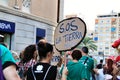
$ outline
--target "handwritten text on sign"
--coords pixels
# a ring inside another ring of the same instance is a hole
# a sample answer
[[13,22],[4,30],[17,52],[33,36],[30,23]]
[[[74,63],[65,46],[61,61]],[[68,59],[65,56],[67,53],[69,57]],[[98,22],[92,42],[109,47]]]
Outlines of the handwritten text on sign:
[[58,25],[55,31],[55,38],[54,36],[55,42],[55,47],[60,51],[70,50],[71,49],[79,44],[84,37],[86,33],[86,25],[85,24],[80,18],[74,17],[75,18],[71,18],[61,21]]

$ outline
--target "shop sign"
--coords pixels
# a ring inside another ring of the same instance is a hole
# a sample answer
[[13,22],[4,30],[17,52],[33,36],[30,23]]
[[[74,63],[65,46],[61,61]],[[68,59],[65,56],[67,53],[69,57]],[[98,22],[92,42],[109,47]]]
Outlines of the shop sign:
[[0,20],[0,31],[4,32],[13,33],[15,32],[15,24],[16,23],[3,20]]

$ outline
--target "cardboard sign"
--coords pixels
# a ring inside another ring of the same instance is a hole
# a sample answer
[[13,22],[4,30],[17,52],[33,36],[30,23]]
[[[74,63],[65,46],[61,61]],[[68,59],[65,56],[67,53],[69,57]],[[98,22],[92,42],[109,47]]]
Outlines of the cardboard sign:
[[86,26],[85,22],[81,19],[77,17],[71,17],[73,18],[69,18],[64,20],[60,22],[59,23],[55,30],[54,36],[54,40],[55,48],[59,51],[68,51],[73,49],[78,45],[79,45],[84,38],[86,34]]

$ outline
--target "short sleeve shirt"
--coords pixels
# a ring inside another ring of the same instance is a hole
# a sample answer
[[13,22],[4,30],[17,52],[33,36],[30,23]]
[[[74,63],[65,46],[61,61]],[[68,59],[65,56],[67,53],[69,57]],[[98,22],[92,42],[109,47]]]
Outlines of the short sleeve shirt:
[[96,80],[105,80],[105,76],[103,72],[103,69],[98,69],[97,73],[98,71],[98,74],[96,74]]
[[68,71],[67,80],[78,80],[87,79],[86,70],[84,65],[79,62],[74,62],[70,61],[70,63],[69,61],[67,65]]
[[2,64],[3,69],[4,69],[10,65],[15,65],[16,67],[15,61],[13,57],[11,51],[10,53],[9,49],[4,46],[0,44],[1,54],[2,52],[1,56]]
[[[78,61],[80,62],[85,65],[85,66],[87,73],[87,77],[88,79],[86,80],[90,80],[91,74],[92,69],[93,71],[94,65],[94,60],[91,58],[87,56],[82,56],[80,60]],[[84,63],[86,59],[88,60],[85,62],[87,63]],[[87,58],[88,58],[89,59],[87,59]]]

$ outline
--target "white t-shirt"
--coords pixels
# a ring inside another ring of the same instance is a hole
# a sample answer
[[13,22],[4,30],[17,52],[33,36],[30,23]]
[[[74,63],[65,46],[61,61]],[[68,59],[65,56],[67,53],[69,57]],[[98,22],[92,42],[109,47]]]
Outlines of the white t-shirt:
[[104,74],[103,71],[103,69],[98,69],[98,74],[96,74],[96,80],[107,80],[112,79],[112,76],[108,74]]
[[98,69],[97,73],[98,71],[98,74],[96,74],[96,80],[105,80],[105,76],[103,72],[103,69]]

